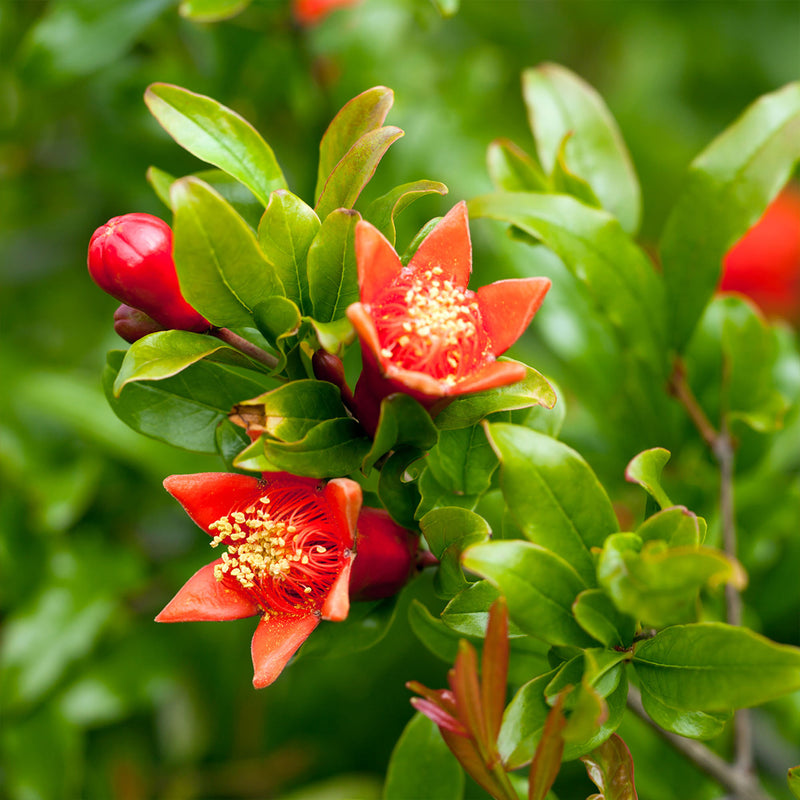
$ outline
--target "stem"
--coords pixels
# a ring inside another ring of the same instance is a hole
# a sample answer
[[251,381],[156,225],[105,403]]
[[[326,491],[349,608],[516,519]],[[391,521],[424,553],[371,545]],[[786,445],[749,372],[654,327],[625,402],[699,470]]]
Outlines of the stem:
[[273,370],[278,364],[278,359],[274,356],[235,333],[229,329],[225,328],[212,328],[210,333],[232,347],[238,350],[250,358],[263,364]]
[[719,434],[710,421],[694,395],[686,379],[686,373],[684,364],[680,359],[676,359],[669,381],[668,388],[671,394],[682,404],[704,440],[713,450],[714,446]]
[[644,708],[639,690],[630,686],[627,704],[631,710],[654,729],[656,733],[664,739],[675,749],[687,758],[727,790],[738,800],[769,800],[768,796],[764,794],[752,774],[744,771],[736,765],[730,764],[700,742],[677,735],[663,729],[651,720]]

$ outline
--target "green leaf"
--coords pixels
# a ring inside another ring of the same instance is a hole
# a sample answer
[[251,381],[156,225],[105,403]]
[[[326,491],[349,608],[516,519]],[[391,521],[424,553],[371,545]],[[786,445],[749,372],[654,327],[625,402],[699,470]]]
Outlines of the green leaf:
[[467,509],[454,507],[442,507],[430,511],[420,519],[419,526],[432,552],[440,562],[436,577],[437,590],[446,597],[451,597],[464,588],[467,583],[461,568],[461,556],[466,547],[476,543],[487,541],[492,533],[485,520],[477,514]]
[[446,507],[458,507],[471,510],[475,508],[480,498],[476,495],[455,494],[439,483],[431,470],[426,467],[418,479],[417,484],[418,491],[421,499],[415,513],[415,518],[418,519],[434,509]]
[[146,179],[153,189],[158,197],[166,207],[171,209],[170,189],[176,178],[169,173],[154,166],[150,166],[146,173]]
[[320,228],[320,221],[315,212],[299,198],[284,189],[273,192],[258,227],[258,237],[262,251],[273,265],[286,291],[286,296],[297,304],[304,315],[311,311],[306,260],[309,248]]
[[541,168],[527,153],[510,140],[500,138],[490,143],[487,152],[487,162],[489,174],[496,189],[511,192],[546,192],[551,188],[548,180]]
[[355,330],[347,317],[343,317],[337,320],[329,322],[320,322],[309,317],[303,317],[304,321],[309,322],[313,329],[319,345],[329,353],[336,355],[341,355],[346,347],[353,343],[356,337]]
[[[489,608],[500,596],[499,591],[489,581],[481,580],[468,585],[450,600],[441,616],[443,622],[454,631],[464,636],[479,638],[485,637],[489,614]],[[509,621],[508,633],[509,639],[524,636],[523,632],[513,621]]]
[[767,206],[790,177],[800,156],[800,83],[795,82],[760,98],[748,108],[738,120],[711,143],[691,164],[685,186],[667,221],[660,243],[661,258],[671,314],[671,344],[679,350],[684,349],[707,303],[718,285],[724,255],[762,215]]
[[[270,344],[278,350],[285,351],[287,343],[285,340],[290,338],[297,334],[302,323],[300,311],[293,301],[277,294],[257,304],[253,310],[254,321],[259,331]],[[278,367],[275,371],[280,372],[282,368]]]
[[222,327],[248,326],[253,324],[252,308],[272,296],[283,294],[283,289],[272,265],[263,255],[253,232],[231,206],[208,185],[192,176],[173,183],[171,197],[175,211],[173,252],[181,290],[187,301],[213,324]]
[[108,402],[115,414],[133,429],[146,435],[192,451],[211,453],[217,453],[216,429],[227,417],[229,411],[237,402],[261,393],[267,383],[263,374],[232,365],[202,360],[188,367],[176,376],[155,382],[128,383],[117,398],[113,392],[113,386],[125,353],[111,350],[103,377],[103,382]]
[[714,738],[722,732],[727,722],[732,717],[732,712],[721,712],[713,713],[680,709],[669,706],[650,692],[647,688],[642,687],[641,694],[644,709],[654,722],[664,729],[685,737],[704,740]]
[[528,634],[555,645],[589,646],[592,640],[577,624],[571,610],[575,598],[586,586],[570,564],[554,553],[530,542],[511,540],[472,545],[464,552],[462,560],[465,567],[490,580],[506,597],[511,618]]
[[[487,391],[458,397],[436,416],[435,423],[440,430],[449,430],[472,427],[491,413],[521,409],[539,405],[551,410],[556,402],[556,393],[546,378],[532,368],[526,366],[526,376],[519,382]],[[505,361],[510,359],[500,358]]]
[[648,541],[661,540],[671,547],[696,547],[701,544],[702,536],[705,532],[705,524],[701,527],[699,518],[683,506],[673,506],[652,515],[637,528],[636,533],[642,541]]
[[447,18],[454,16],[458,13],[460,6],[460,0],[431,0],[442,17]]
[[386,126],[367,132],[356,141],[333,170],[328,178],[318,199],[315,209],[319,217],[324,220],[330,213],[339,208],[352,208],[365,186],[371,179],[381,160],[392,143],[405,134],[401,129],[391,126]]
[[237,405],[237,409],[250,409],[259,415],[259,425],[269,437],[282,442],[299,442],[315,427],[324,421],[339,418],[347,418],[347,413],[342,404],[338,388],[328,382],[309,379],[293,381]]
[[407,395],[397,393],[384,398],[381,402],[379,421],[371,449],[367,454],[362,465],[362,470],[366,474],[379,458],[399,446],[409,446],[428,451],[437,441],[437,431],[427,411],[415,400]]
[[181,16],[194,21],[205,23],[222,21],[235,16],[249,6],[252,0],[182,0],[178,10]]
[[521,193],[483,195],[468,202],[471,217],[487,217],[511,223],[550,248],[585,287],[601,314],[605,316],[615,332],[623,351],[628,351],[658,375],[666,378],[666,310],[663,284],[652,264],[643,251],[637,247],[612,216],[601,210],[591,208],[566,195]]
[[595,784],[602,794],[594,796],[599,800],[637,800],[638,796],[634,784],[634,766],[631,754],[624,742],[618,735],[614,734],[603,744],[581,759],[585,764],[589,777]]
[[315,199],[319,197],[330,174],[351,148],[364,134],[380,127],[383,123],[394,102],[394,95],[391,89],[383,86],[376,86],[361,93],[346,103],[336,115],[323,136],[320,145],[320,154],[316,188],[314,193]]
[[464,774],[459,764],[443,740],[436,725],[421,713],[417,713],[406,726],[392,753],[388,767],[383,796],[383,800],[407,800],[424,797],[428,800],[462,800],[464,789]]
[[530,429],[503,423],[488,424],[489,437],[501,461],[500,483],[506,503],[515,521],[528,539],[556,553],[572,566],[583,585],[578,591],[595,585],[595,567],[590,548],[601,546],[607,536],[619,529],[610,500],[592,470],[578,453],[560,442]]
[[600,95],[590,85],[562,66],[547,63],[523,73],[523,96],[528,112],[529,122],[536,141],[540,161],[547,172],[554,168],[561,143],[568,134],[572,133],[566,148],[566,160],[570,170],[589,184],[604,207],[617,217],[626,232],[635,233],[638,228],[641,210],[641,192],[628,152],[617,125]]
[[415,516],[415,512],[420,503],[420,493],[415,482],[408,473],[408,467],[415,461],[420,459],[421,453],[413,448],[400,448],[390,455],[380,471],[378,482],[378,496],[382,504],[397,523],[406,528],[414,529],[417,524]]
[[394,245],[396,240],[395,218],[414,201],[424,196],[436,193],[440,195],[447,195],[448,189],[444,184],[434,181],[421,180],[400,185],[373,201],[365,212],[363,217],[369,221]]
[[355,227],[360,218],[359,213],[348,209],[335,210],[325,218],[319,231],[309,248],[307,257],[309,290],[315,321],[328,322],[344,317],[348,306],[359,300],[359,291],[354,246]]
[[409,606],[408,611],[409,624],[414,634],[427,649],[440,659],[449,664],[454,663],[458,650],[460,637],[439,619],[433,616],[426,606],[415,598]]
[[728,582],[740,589],[746,584],[745,574],[738,562],[713,548],[688,546],[670,547],[664,541],[648,541],[643,544],[636,534],[619,533],[608,538],[600,555],[597,567],[598,581],[610,596],[619,610],[632,616],[649,626],[658,627],[691,620],[696,616],[696,601],[699,590],[708,583],[713,586]]
[[580,593],[573,604],[572,611],[579,625],[588,633],[606,646],[627,648],[631,645],[635,633],[636,621],[633,617],[621,613],[614,605],[610,598],[600,589],[589,589]]
[[288,188],[282,172],[271,149],[249,122],[233,111],[210,98],[170,84],[154,83],[145,92],[145,101],[152,114],[176,142],[197,157],[220,168],[248,187],[266,207],[272,190]]
[[545,688],[556,674],[556,669],[530,680],[519,689],[505,710],[503,721],[498,739],[498,748],[505,766],[510,769],[516,769],[530,762],[540,739],[550,707],[546,702],[544,692]]
[[477,425],[472,427],[441,431],[437,444],[428,451],[427,460],[428,468],[438,483],[450,492],[459,495],[477,495],[489,490],[492,476],[498,464],[498,459],[481,426]]
[[554,193],[570,195],[587,205],[594,208],[603,208],[601,203],[588,183],[571,171],[566,162],[566,146],[572,135],[570,132],[564,138],[559,148],[551,177]]
[[712,712],[725,712],[731,709],[762,704],[800,688],[800,649],[775,643],[747,629],[720,623],[703,623],[668,628],[636,646],[633,662],[643,689],[650,692],[661,702],[678,709]]
[[248,359],[232,348],[217,339],[206,335],[176,330],[168,330],[147,335],[133,344],[126,353],[113,387],[114,396],[118,397],[126,385],[132,382],[161,380],[174,376],[196,362],[217,353],[220,361],[246,367],[254,365]]
[[653,497],[662,509],[669,507],[674,505],[664,490],[661,484],[662,470],[671,457],[670,451],[657,447],[641,452],[632,459],[626,467],[625,476],[627,481],[640,485]]
[[789,786],[790,789],[795,798],[800,798],[800,766],[789,768],[787,777]]

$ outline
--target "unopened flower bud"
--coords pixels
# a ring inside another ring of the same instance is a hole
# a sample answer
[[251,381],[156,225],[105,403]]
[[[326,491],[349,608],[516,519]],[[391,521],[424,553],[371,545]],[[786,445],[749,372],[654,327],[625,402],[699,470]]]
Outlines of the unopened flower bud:
[[116,310],[114,316],[114,331],[127,342],[132,344],[148,334],[165,330],[162,326],[143,312],[128,305],[122,304]]
[[169,226],[159,218],[143,213],[134,213],[113,218],[94,232],[89,245],[88,266],[91,277],[100,288],[123,303],[143,312],[165,328],[201,332],[209,329],[210,323],[188,304],[181,294],[172,254],[172,232]]
[[373,600],[388,597],[397,593],[407,582],[415,571],[419,537],[394,522],[385,510],[363,507],[358,519],[356,543],[356,557],[353,563],[350,581],[350,596],[352,600]]

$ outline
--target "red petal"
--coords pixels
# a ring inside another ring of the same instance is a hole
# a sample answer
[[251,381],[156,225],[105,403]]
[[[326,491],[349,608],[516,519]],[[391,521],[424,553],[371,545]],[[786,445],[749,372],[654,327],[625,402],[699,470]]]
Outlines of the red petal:
[[455,384],[448,393],[453,396],[484,391],[502,386],[511,384],[523,379],[527,373],[526,367],[518,361],[500,361],[489,363],[473,375]]
[[319,623],[319,618],[314,613],[303,616],[266,616],[261,619],[252,639],[251,652],[254,668],[253,685],[257,688],[264,688],[276,680],[289,660]]
[[389,241],[371,224],[362,220],[357,223],[355,235],[355,248],[357,263],[360,298],[363,303],[371,303],[395,279],[402,269],[400,259]]
[[360,485],[351,479],[343,478],[339,478],[328,481],[323,493],[329,504],[338,528],[341,532],[341,543],[348,548],[353,548],[355,533],[362,502],[362,491]]
[[507,350],[522,334],[530,323],[551,285],[551,281],[546,278],[535,277],[531,278],[504,280],[479,288],[477,294],[482,321],[491,341],[493,354],[497,357]]
[[321,615],[323,619],[338,622],[347,618],[350,604],[349,597],[349,586],[353,555],[345,560],[341,573],[337,577],[328,594],[321,609]]
[[184,585],[155,619],[159,622],[212,621],[234,620],[253,616],[259,613],[258,606],[243,593],[216,580],[214,573],[214,566],[223,562],[220,558],[197,571]]
[[164,480],[164,486],[170,494],[179,501],[193,521],[207,533],[212,523],[229,514],[232,508],[240,504],[249,497],[261,491],[259,480],[253,477],[230,473],[201,473],[188,475],[171,475]]
[[456,287],[463,289],[467,286],[471,272],[472,254],[466,203],[462,201],[452,208],[424,240],[408,265],[415,271],[425,271],[439,266],[443,271],[439,277],[443,280],[451,280]]

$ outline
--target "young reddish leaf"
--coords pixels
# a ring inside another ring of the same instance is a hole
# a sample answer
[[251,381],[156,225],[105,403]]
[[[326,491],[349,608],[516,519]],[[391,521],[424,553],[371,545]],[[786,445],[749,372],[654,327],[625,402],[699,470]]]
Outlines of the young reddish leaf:
[[509,654],[508,635],[508,614],[505,599],[501,596],[493,604],[490,610],[482,657],[482,679],[481,686],[482,704],[484,709],[485,735],[493,753],[496,752],[496,743],[502,722],[506,698]]
[[599,800],[639,800],[634,783],[634,767],[632,757],[625,743],[617,734],[613,734],[606,742],[581,759],[585,764],[589,777],[602,792],[595,796]]
[[800,798],[800,765],[795,767],[790,768],[787,776],[790,789],[795,798]]
[[478,674],[477,663],[477,655],[474,647],[465,640],[460,640],[458,652],[454,666],[448,673],[448,680],[454,695],[459,718],[463,721],[482,753],[486,753],[484,730],[484,718]]
[[487,768],[474,741],[451,733],[440,728],[442,737],[447,745],[470,776],[495,799],[504,800],[509,797],[505,787],[501,785],[499,781]]
[[560,770],[562,754],[564,747],[564,739],[562,733],[567,723],[563,713],[563,705],[568,692],[564,691],[558,697],[547,717],[542,736],[537,747],[531,767],[529,782],[529,800],[544,800]]

